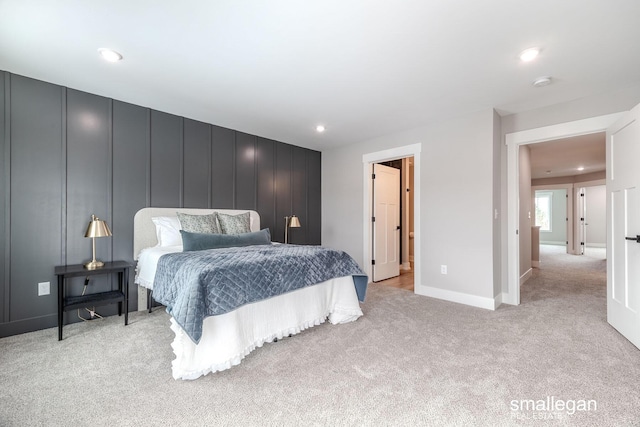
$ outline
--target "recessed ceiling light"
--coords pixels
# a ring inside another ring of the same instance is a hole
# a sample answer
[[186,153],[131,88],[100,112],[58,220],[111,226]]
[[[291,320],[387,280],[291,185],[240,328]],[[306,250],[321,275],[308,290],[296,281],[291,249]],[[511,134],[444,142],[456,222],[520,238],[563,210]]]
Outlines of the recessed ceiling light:
[[582,166],[580,166],[576,169],[579,171],[583,171],[585,168]]
[[540,52],[540,48],[536,47],[526,49],[519,54],[519,58],[524,62],[528,62],[533,60],[534,59],[538,56]]
[[532,84],[535,87],[543,87],[549,85],[551,82],[551,76],[542,76],[533,81]]
[[319,125],[316,127],[316,131],[319,133],[323,133],[325,130],[325,126],[321,125]]
[[98,51],[105,60],[109,62],[117,62],[123,59],[123,56],[119,53],[111,49],[103,48],[99,48]]

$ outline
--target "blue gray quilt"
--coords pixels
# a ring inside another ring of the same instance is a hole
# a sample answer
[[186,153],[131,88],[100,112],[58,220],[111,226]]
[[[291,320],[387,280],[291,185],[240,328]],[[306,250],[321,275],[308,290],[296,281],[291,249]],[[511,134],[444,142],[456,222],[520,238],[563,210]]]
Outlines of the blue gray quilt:
[[168,312],[195,343],[199,343],[202,333],[202,325],[205,317],[227,313],[246,304],[265,299],[338,277],[353,276],[359,301],[364,301],[368,279],[356,262],[344,252],[316,246],[286,245],[261,245],[165,254],[159,260],[153,287],[153,296],[155,300],[165,305]]

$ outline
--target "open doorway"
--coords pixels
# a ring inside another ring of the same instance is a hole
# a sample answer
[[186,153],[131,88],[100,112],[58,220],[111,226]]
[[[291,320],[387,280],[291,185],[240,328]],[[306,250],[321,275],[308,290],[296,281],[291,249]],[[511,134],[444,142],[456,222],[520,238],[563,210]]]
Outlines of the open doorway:
[[411,265],[413,273],[413,292],[420,294],[424,293],[421,281],[421,249],[420,245],[421,233],[420,213],[421,207],[420,195],[421,169],[421,150],[422,144],[418,143],[363,155],[363,201],[363,240],[364,268],[368,276],[372,279],[373,265],[372,206],[373,206],[372,179],[374,164],[401,159],[413,158],[412,164],[413,172],[410,185],[412,198],[413,216],[416,220],[413,223],[413,264]]
[[[522,162],[529,158],[530,166],[521,168],[521,173],[530,173],[532,201],[531,205],[532,213],[531,235],[532,253],[531,267],[540,268],[540,262],[535,255],[542,252],[550,256],[562,248],[562,253],[574,255],[584,255],[588,247],[598,246],[603,249],[606,245],[606,132],[595,132],[531,144],[523,145],[520,149],[526,152],[520,157]],[[523,229],[521,239],[527,241],[526,230]],[[537,244],[547,246],[545,252]],[[527,210],[527,203],[522,203]]]
[[414,291],[414,198],[413,193],[414,157],[408,157],[376,163],[372,165],[372,230],[372,281],[388,286]]
[[535,182],[530,179],[528,184],[522,178],[520,171],[522,165],[521,158],[522,153],[529,150],[529,145],[534,145],[554,140],[592,134],[604,131],[622,115],[620,113],[593,118],[514,133],[506,135],[507,153],[507,205],[508,210],[507,231],[507,243],[508,249],[505,255],[507,262],[508,292],[503,297],[503,302],[516,305],[520,303],[520,292],[522,264],[528,254],[524,252],[531,249],[530,236],[530,222],[532,207],[531,186]]

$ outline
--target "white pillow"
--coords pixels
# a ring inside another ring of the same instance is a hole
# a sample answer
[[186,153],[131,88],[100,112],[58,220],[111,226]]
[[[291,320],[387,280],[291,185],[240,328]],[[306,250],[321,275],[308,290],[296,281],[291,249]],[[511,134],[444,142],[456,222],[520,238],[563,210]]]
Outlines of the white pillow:
[[177,216],[173,217],[151,217],[156,227],[156,233],[158,242],[158,246],[163,246],[161,247],[182,245],[182,240],[180,232],[181,227]]

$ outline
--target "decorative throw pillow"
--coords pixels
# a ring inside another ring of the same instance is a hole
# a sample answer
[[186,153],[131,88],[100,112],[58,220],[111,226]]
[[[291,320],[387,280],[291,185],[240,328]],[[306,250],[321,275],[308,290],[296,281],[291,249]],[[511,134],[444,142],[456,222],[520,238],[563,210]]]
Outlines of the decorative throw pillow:
[[251,232],[250,223],[250,213],[246,212],[241,214],[235,215],[221,214],[223,213],[216,212],[221,231],[224,234],[236,234],[247,233]]
[[183,251],[196,251],[200,250],[257,245],[271,245],[269,229],[263,229],[262,231],[231,235],[223,234],[215,234],[193,233],[182,230],[180,232],[182,237],[183,247]]
[[217,221],[216,214],[214,213],[206,215],[194,215],[178,212],[176,212],[183,230],[188,232],[199,233],[220,234],[221,232]]
[[182,241],[180,233],[180,223],[177,217],[151,217],[152,220],[156,227],[156,234],[158,242],[158,246],[172,246],[181,245]]

